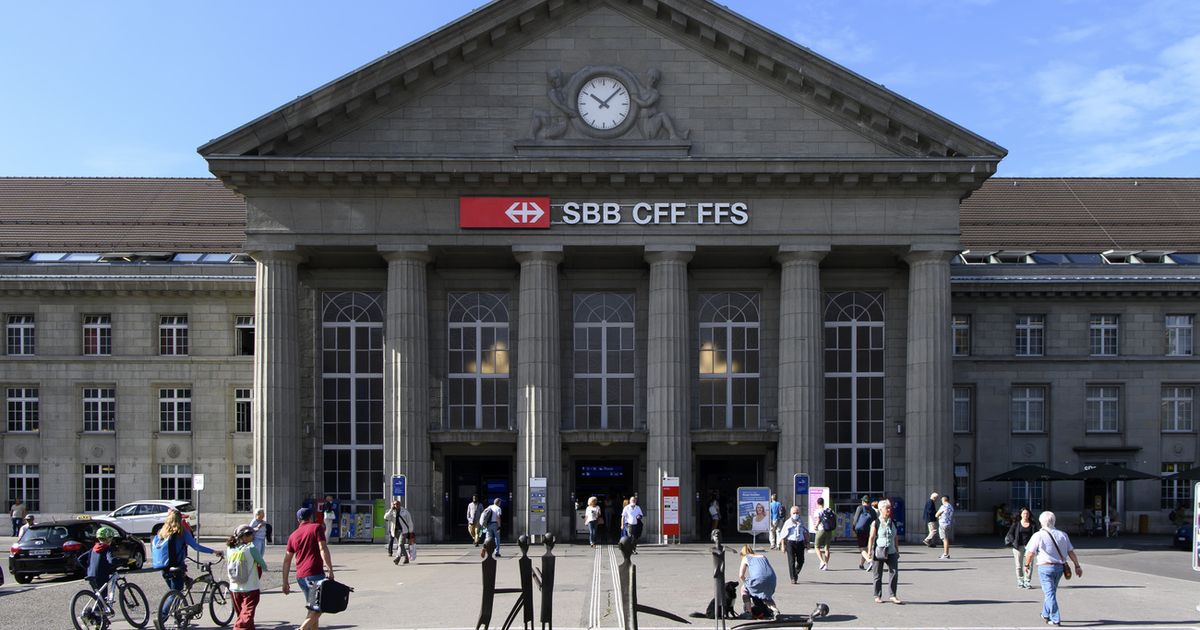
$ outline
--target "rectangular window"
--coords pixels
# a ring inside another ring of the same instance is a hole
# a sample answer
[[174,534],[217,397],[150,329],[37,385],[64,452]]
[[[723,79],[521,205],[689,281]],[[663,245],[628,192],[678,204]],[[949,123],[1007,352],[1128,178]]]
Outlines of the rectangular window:
[[1111,314],[1091,315],[1089,327],[1090,352],[1091,356],[1118,356],[1118,346],[1119,316]]
[[251,499],[251,465],[238,464],[235,469],[235,491],[234,512],[249,513],[254,509]]
[[160,500],[174,500],[193,501],[192,490],[192,466],[185,464],[162,464],[160,468]]
[[84,466],[84,511],[89,512],[109,512],[116,509],[116,483],[115,466],[90,464]]
[[1167,385],[1162,387],[1161,412],[1162,432],[1191,432],[1194,428],[1193,408],[1194,388],[1190,386]]
[[167,356],[184,356],[189,354],[188,341],[188,317],[184,315],[173,315],[160,317],[159,336],[159,345],[160,355]]
[[39,469],[38,465],[28,464],[9,464],[8,469],[8,500],[10,504],[20,497],[29,513],[40,512],[40,488]]
[[509,381],[510,359],[508,295],[504,293],[449,293],[448,298],[448,360],[447,399],[448,427],[453,430],[507,430],[509,426]]
[[[1171,510],[1181,507],[1189,507],[1191,503],[1191,488],[1193,481],[1177,479],[1164,479],[1161,483],[1161,509]],[[1188,470],[1192,466],[1186,462],[1171,463],[1163,462],[1162,467],[1162,475],[1164,476],[1181,472]]]
[[972,425],[972,388],[968,386],[955,386],[953,390],[953,431],[956,433],[970,433]]
[[191,389],[183,388],[160,389],[160,432],[190,432],[192,425],[192,410]]
[[8,388],[7,393],[7,432],[34,432],[39,430],[39,390],[35,388]]
[[1028,507],[1035,516],[1043,508],[1044,490],[1044,481],[1012,481],[1010,489],[1010,504],[1012,511],[1016,511],[1023,507]]
[[235,320],[236,354],[244,356],[249,356],[254,354],[255,337],[255,320],[253,316],[237,316]]
[[952,315],[952,330],[953,352],[953,356],[969,356],[971,352],[971,317],[968,315]]
[[967,463],[954,463],[954,504],[957,510],[970,511],[973,509],[973,498],[971,468],[971,464]]
[[27,356],[35,354],[35,320],[32,314],[14,314],[7,317],[7,354],[11,356]]
[[1166,347],[1168,356],[1193,356],[1193,331],[1194,317],[1190,315],[1167,315],[1165,319]]
[[1045,315],[1017,315],[1015,329],[1015,356],[1044,356]]
[[1011,417],[1013,433],[1041,433],[1046,431],[1046,388],[1042,386],[1017,386],[1012,388],[1011,397]]
[[1116,386],[1088,386],[1086,392],[1086,400],[1085,411],[1087,432],[1119,432],[1120,387]]
[[631,431],[634,427],[635,391],[634,383],[636,358],[634,348],[634,295],[619,293],[587,293],[574,295],[573,376],[573,423],[567,423],[566,428],[597,430],[618,429]]
[[112,354],[112,333],[111,316],[107,314],[100,314],[96,315],[85,315],[83,319],[82,337],[83,341],[83,354],[89,356],[108,356]]
[[235,390],[235,432],[247,433],[252,431],[252,393],[251,389],[244,389],[240,388]]
[[758,293],[730,293],[702,293],[700,298],[698,342],[699,362],[699,428],[704,429],[759,429],[759,368],[760,298]]
[[83,393],[83,432],[110,432],[115,431],[116,415],[116,409],[115,388],[84,388]]

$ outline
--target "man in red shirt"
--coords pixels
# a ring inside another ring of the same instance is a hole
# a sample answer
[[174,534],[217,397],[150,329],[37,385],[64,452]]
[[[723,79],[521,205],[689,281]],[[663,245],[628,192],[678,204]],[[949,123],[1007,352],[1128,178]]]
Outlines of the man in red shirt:
[[289,580],[291,564],[294,556],[296,563],[296,580],[305,596],[308,613],[299,630],[317,630],[320,613],[318,603],[312,600],[312,592],[315,586],[324,579],[334,579],[334,573],[323,526],[315,520],[315,512],[307,507],[297,511],[296,517],[299,524],[288,540],[282,566],[282,592],[286,595],[290,593]]

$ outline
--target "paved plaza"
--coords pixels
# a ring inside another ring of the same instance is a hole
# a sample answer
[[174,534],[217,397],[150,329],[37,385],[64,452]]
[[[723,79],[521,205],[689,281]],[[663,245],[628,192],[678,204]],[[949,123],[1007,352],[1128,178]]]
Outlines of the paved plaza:
[[[904,605],[873,603],[870,575],[859,570],[851,547],[836,545],[830,571],[822,572],[810,551],[798,585],[789,585],[782,552],[769,555],[781,578],[776,601],[785,613],[807,613],[817,601],[828,603],[832,614],[816,623],[818,628],[1045,628],[1040,619],[1041,591],[1015,588],[1011,555],[988,538],[952,550],[952,559],[938,560],[939,550],[910,545],[902,548],[900,590]],[[335,545],[332,549],[337,578],[355,588],[349,611],[325,617],[322,627],[385,630],[417,628],[473,628],[478,618],[481,592],[478,549],[467,545],[421,545],[416,564],[394,567],[381,545]],[[1084,577],[1063,584],[1059,593],[1064,627],[1200,628],[1200,592],[1186,553],[1158,546],[1159,538],[1124,539],[1118,544],[1081,540]],[[556,629],[621,627],[614,596],[618,581],[613,567],[621,560],[615,546],[593,550],[585,545],[559,545],[553,620]],[[639,603],[685,616],[704,609],[712,592],[712,564],[707,546],[696,544],[670,547],[643,546],[636,557]],[[44,577],[25,587],[10,580],[0,590],[0,628],[70,628],[66,604],[81,582]],[[283,548],[271,547],[266,555],[271,568],[257,618],[259,628],[295,628],[303,615],[300,594],[281,595],[278,577]],[[516,545],[505,545],[498,569],[498,587],[519,587]],[[154,602],[165,591],[157,571],[149,570],[134,577]],[[517,595],[499,594],[490,627],[500,628]],[[639,625],[643,629],[684,627],[679,623],[642,614]],[[737,557],[729,554],[727,577],[736,575]],[[713,628],[712,620],[690,619],[695,627]]]

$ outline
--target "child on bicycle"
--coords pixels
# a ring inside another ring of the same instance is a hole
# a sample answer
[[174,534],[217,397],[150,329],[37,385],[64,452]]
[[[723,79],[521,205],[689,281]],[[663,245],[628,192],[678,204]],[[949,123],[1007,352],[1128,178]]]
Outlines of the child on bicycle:
[[238,614],[233,626],[234,630],[255,630],[254,617],[260,598],[260,575],[267,569],[266,564],[255,543],[256,530],[247,524],[236,527],[233,535],[227,540],[228,574],[234,610]]
[[[87,569],[87,580],[92,589],[98,591],[111,580],[116,571],[117,563],[112,550],[112,542],[118,535],[113,528],[106,526],[100,526],[96,532],[96,541],[89,553]],[[113,594],[109,593],[109,601],[113,599]]]

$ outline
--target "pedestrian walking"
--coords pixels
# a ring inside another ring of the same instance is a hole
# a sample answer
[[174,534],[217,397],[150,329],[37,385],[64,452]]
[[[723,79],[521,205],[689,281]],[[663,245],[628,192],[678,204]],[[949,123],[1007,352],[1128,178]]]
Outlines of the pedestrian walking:
[[743,585],[742,599],[743,603],[743,618],[773,618],[780,613],[773,598],[776,588],[776,575],[766,556],[756,552],[748,545],[743,545],[740,551],[741,561],[738,576]]
[[325,537],[327,541],[332,539],[333,530],[338,514],[338,505],[330,495],[326,495],[321,506],[325,533]]
[[636,553],[636,544],[640,537],[642,530],[643,511],[638,504],[638,499],[636,495],[630,498],[629,503],[622,512],[622,522],[628,537],[632,539],[635,544],[635,549],[634,553]]
[[598,528],[602,518],[601,511],[597,497],[593,496],[587,500],[587,505],[583,517],[589,532],[589,543],[592,548],[597,548],[598,532]]
[[943,545],[943,553],[939,559],[950,559],[950,545],[952,541],[953,533],[953,523],[954,507],[949,496],[943,496],[941,506],[936,513],[938,521],[938,533]]
[[882,574],[885,564],[889,571],[889,582],[890,602],[897,604],[904,604],[898,597],[898,537],[895,523],[893,521],[893,507],[890,500],[885,499],[879,502],[879,518],[871,525],[868,543],[868,547],[872,552],[874,575],[874,602],[883,604],[882,593]]
[[1059,605],[1057,599],[1057,591],[1059,580],[1065,576],[1070,580],[1071,572],[1066,563],[1068,556],[1074,565],[1074,575],[1082,578],[1083,572],[1068,535],[1063,531],[1056,529],[1056,517],[1053,512],[1043,511],[1039,516],[1041,529],[1033,534],[1026,547],[1025,562],[1027,572],[1031,569],[1035,558],[1040,581],[1044,595],[1042,619],[1052,626],[1059,626],[1061,622]]
[[923,541],[926,546],[931,548],[935,546],[934,539],[937,533],[938,527],[938,519],[936,515],[940,506],[938,500],[940,495],[936,492],[933,492],[924,507],[923,516],[927,526],[928,534]]
[[265,509],[260,507],[255,510],[254,517],[247,525],[254,531],[253,544],[260,556],[265,557],[265,544],[272,541],[272,526],[265,518]]
[[783,505],[778,499],[776,494],[772,493],[768,505],[768,512],[771,520],[769,534],[769,541],[772,548],[779,546],[779,534],[785,524],[786,516]]
[[602,521],[600,527],[602,534],[602,541],[608,544],[615,542],[613,539],[612,534],[616,529],[615,525],[616,521],[616,515],[611,497],[605,497],[603,502]]
[[797,584],[799,574],[802,569],[807,546],[807,528],[802,518],[799,506],[792,506],[790,514],[790,519],[786,519],[780,534],[779,548],[787,553],[787,563],[791,584]]
[[719,530],[720,528],[721,513],[720,506],[719,497],[717,493],[713,493],[711,496],[711,500],[708,508],[711,524],[711,530]]
[[392,537],[397,542],[393,560],[393,564],[408,564],[410,560],[409,547],[415,537],[412,515],[403,504],[402,500],[396,499],[394,503],[395,511],[394,515]]
[[831,545],[836,535],[837,519],[836,513],[830,508],[825,505],[824,497],[817,499],[817,512],[814,516],[815,544],[815,550],[820,562],[820,571],[827,571],[830,559]]
[[877,512],[871,505],[868,495],[862,495],[860,504],[852,516],[851,520],[856,539],[857,546],[859,550],[860,561],[858,565],[859,569],[868,569],[866,565],[872,561],[868,549],[868,543],[871,524],[877,519]]
[[473,495],[467,509],[467,527],[468,533],[474,545],[479,546],[482,541],[480,528],[478,521],[481,511],[486,508],[477,495]]
[[388,557],[394,556],[395,534],[395,527],[396,515],[400,506],[400,501],[394,498],[388,510],[384,515],[385,525],[385,529],[388,537],[388,541],[386,550]]
[[18,536],[18,532],[28,513],[26,506],[21,498],[19,497],[15,499],[10,511],[13,536]]
[[287,596],[291,592],[289,578],[293,557],[296,563],[296,581],[305,597],[306,616],[304,622],[299,626],[300,630],[317,630],[321,613],[318,602],[314,601],[314,587],[324,579],[334,579],[334,571],[327,542],[325,538],[325,527],[316,520],[316,513],[310,508],[304,507],[297,511],[296,517],[298,522],[297,528],[289,537],[282,565],[282,593]]
[[1039,524],[1032,520],[1031,510],[1027,507],[1022,507],[1019,514],[1019,518],[1015,520],[1009,528],[1005,538],[1005,544],[1010,547],[1013,555],[1018,588],[1031,589],[1031,573],[1026,570],[1024,561],[1025,549],[1032,537],[1040,528]]
[[[493,541],[493,557],[500,558],[500,524],[502,512],[501,509],[501,499],[498,497],[494,499],[493,504],[484,509],[480,514],[479,521],[479,525],[484,528],[486,536],[485,541],[489,539]],[[480,554],[481,559],[486,556],[486,549],[481,549]]]
[[227,541],[227,569],[234,610],[237,616],[233,626],[234,630],[255,630],[255,613],[260,600],[261,590],[260,578],[267,566],[257,546],[257,532],[251,525],[241,525],[236,528],[233,534]]
[[26,514],[23,520],[23,524],[20,525],[16,535],[18,541],[23,537],[27,530],[34,526],[35,522],[35,515],[31,514]]

